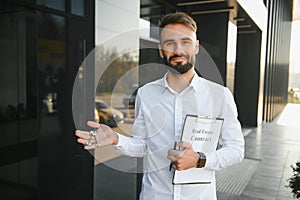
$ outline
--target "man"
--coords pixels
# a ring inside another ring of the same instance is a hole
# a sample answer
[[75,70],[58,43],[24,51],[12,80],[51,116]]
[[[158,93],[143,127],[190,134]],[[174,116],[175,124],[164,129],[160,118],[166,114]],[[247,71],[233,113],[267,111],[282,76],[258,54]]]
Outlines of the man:
[[[126,137],[115,132],[107,126],[88,121],[88,126],[99,129],[91,134],[97,135],[93,142],[89,141],[90,133],[83,131],[76,131],[79,143],[85,144],[85,149],[93,149],[99,146],[114,145],[116,149],[129,156],[142,157],[146,160],[140,199],[164,199],[189,199],[194,200],[198,199],[211,200],[216,199],[216,191],[215,176],[210,184],[200,184],[172,185],[173,170],[169,170],[170,159],[174,170],[183,170],[198,167],[203,167],[208,170],[215,171],[240,162],[244,155],[244,141],[239,121],[237,119],[237,110],[232,95],[227,88],[198,77],[194,70],[195,57],[199,50],[199,42],[196,37],[197,26],[194,20],[185,13],[173,13],[163,17],[160,24],[160,37],[159,52],[169,69],[165,76],[161,79],[147,84],[139,89],[137,96],[135,114],[135,121],[132,130],[131,137]],[[178,151],[172,149],[175,141],[180,141],[184,119],[187,114],[224,118],[220,139],[221,148],[200,158],[200,154],[194,151],[191,144],[185,143],[177,143],[184,150]]]

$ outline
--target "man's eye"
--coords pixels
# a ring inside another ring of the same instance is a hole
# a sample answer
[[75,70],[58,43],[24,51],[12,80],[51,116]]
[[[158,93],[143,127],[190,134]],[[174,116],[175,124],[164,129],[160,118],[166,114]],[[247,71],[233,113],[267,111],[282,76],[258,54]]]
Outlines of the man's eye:
[[183,41],[183,44],[187,45],[191,43],[191,42],[187,40],[188,41]]

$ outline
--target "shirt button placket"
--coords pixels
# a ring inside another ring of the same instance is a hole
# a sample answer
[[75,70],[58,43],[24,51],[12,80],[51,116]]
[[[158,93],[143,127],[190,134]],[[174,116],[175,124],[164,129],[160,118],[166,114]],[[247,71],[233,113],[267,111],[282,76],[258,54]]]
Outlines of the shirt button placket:
[[180,96],[178,95],[176,95],[175,106],[175,114],[174,112],[175,118],[175,125],[174,123],[175,129],[175,140],[178,141],[181,139],[182,120],[182,104],[180,98]]
[[[175,123],[174,121],[175,133],[175,141],[180,141],[181,139],[182,120],[182,104],[181,99],[179,95],[176,95],[175,102],[175,107],[174,111],[175,111],[174,115]],[[181,186],[179,185],[174,185],[173,190],[174,188],[173,199],[174,200],[180,200],[181,198]]]

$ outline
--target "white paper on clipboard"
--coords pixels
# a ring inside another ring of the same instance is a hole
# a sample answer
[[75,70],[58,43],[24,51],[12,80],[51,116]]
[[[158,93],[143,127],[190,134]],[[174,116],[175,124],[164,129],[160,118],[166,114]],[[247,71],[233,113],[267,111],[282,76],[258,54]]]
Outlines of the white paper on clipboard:
[[[211,152],[216,150],[224,119],[220,118],[213,118],[201,116],[193,115],[186,115],[184,126],[182,132],[182,136],[181,141],[187,142],[192,144],[193,150],[196,152],[201,152],[207,155]],[[211,182],[212,178],[212,171],[208,170],[204,168],[189,168],[191,169],[183,170],[179,171],[175,170],[173,178],[173,184],[207,184]]]

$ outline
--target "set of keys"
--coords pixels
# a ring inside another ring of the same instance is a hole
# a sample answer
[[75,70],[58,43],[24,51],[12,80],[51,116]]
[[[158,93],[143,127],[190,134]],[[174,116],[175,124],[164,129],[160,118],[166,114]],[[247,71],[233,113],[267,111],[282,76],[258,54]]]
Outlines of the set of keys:
[[[98,130],[99,129],[95,128],[89,132],[90,137],[88,141],[86,143],[87,146],[90,146],[95,145],[97,147],[101,145],[99,144],[97,139],[96,136]],[[93,142],[94,141],[96,142]]]

